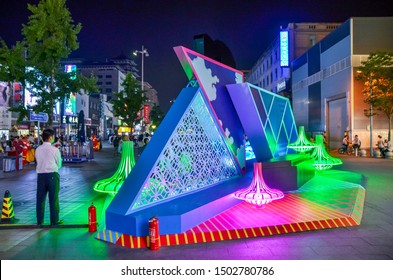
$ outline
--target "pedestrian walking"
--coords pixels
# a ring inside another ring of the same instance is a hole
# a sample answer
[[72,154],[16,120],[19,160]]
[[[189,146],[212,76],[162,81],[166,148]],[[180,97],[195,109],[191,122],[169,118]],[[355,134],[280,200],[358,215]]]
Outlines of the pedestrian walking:
[[376,145],[378,149],[379,149],[382,156],[384,156],[384,149],[385,151],[384,140],[383,142],[382,137],[383,136],[379,135],[378,136],[377,144]]
[[119,136],[115,135],[114,137],[113,135],[113,139],[112,141],[114,148],[114,154],[113,154],[114,156],[118,155],[118,151],[120,139]]
[[52,145],[55,139],[54,134],[54,130],[50,129],[45,129],[42,134],[43,144],[36,149],[35,156],[37,164],[36,168],[37,176],[36,210],[37,224],[38,226],[42,226],[44,219],[46,196],[49,195],[50,215],[50,219],[51,225],[56,225],[63,224],[63,220],[59,219],[60,206],[59,203],[60,177],[58,171],[62,166],[62,158],[59,149],[53,146]]

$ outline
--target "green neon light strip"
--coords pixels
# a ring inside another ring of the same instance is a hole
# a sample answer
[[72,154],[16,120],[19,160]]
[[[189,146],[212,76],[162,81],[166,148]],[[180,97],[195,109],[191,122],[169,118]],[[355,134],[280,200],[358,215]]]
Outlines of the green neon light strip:
[[315,159],[313,164],[316,170],[323,171],[321,170],[326,170],[331,168],[335,165],[339,165],[343,163],[342,162],[341,159],[330,156],[326,150],[323,141],[323,136],[321,135],[316,135],[316,146],[311,154],[311,157]]
[[292,149],[296,151],[296,152],[303,153],[307,152],[314,148],[316,145],[308,140],[305,134],[304,126],[299,126],[299,131],[297,140],[295,142],[288,144],[288,146],[287,147]]
[[123,141],[122,144],[122,154],[121,158],[120,163],[117,170],[113,176],[96,182],[94,186],[94,190],[98,192],[102,192],[107,193],[116,194],[131,171],[135,165],[134,150],[134,145],[133,141]]

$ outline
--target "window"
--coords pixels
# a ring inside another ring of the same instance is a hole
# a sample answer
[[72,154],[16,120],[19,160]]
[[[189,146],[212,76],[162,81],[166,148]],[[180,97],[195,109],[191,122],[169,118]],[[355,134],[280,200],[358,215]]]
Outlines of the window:
[[111,88],[108,88],[104,91],[107,93],[111,93],[112,92]]
[[316,35],[310,35],[310,40],[311,46],[314,46],[316,43]]
[[106,75],[106,78],[112,78],[112,75]]

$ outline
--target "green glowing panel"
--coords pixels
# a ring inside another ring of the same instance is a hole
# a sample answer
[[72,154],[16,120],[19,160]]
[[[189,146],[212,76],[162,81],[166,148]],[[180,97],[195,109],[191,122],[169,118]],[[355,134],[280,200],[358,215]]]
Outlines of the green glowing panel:
[[315,169],[319,171],[326,170],[331,168],[335,165],[339,165],[343,163],[342,162],[341,159],[330,156],[326,150],[323,141],[323,136],[321,135],[316,135],[316,146],[313,151],[311,155],[311,156],[314,160],[314,165]]
[[241,84],[232,84],[226,86],[229,92],[237,113],[239,116],[243,127],[254,152],[256,159],[260,162],[274,158],[285,156],[293,151],[287,149],[287,144],[297,139],[297,133],[296,126],[289,100],[284,97],[247,83]]
[[131,171],[135,164],[134,151],[134,141],[123,141],[121,145],[122,145],[122,154],[121,158],[120,163],[117,170],[113,176],[96,182],[94,186],[94,190],[98,192],[102,192],[107,193],[116,194]]
[[295,142],[288,144],[288,148],[292,149],[300,153],[304,153],[309,151],[315,147],[315,144],[309,141],[306,136],[305,133],[304,126],[299,126],[299,131],[297,140]]

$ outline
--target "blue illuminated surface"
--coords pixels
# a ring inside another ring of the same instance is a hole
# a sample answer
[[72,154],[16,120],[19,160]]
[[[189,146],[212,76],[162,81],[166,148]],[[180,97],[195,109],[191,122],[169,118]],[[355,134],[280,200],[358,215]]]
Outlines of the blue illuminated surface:
[[141,192],[134,204],[133,209],[149,205],[190,192],[210,186],[224,180],[240,175],[233,157],[225,142],[223,137],[219,132],[213,120],[200,91],[195,97],[192,103],[178,124],[145,182]]
[[280,66],[283,67],[288,67],[289,65],[289,37],[288,39],[289,34],[288,31],[280,31]]

